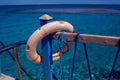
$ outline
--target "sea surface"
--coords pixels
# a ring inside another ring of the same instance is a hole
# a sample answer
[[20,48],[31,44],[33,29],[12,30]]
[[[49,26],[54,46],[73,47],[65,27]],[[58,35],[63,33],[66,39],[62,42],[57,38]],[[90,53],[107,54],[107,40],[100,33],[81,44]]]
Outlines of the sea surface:
[[[78,32],[79,32],[83,34],[92,34],[99,35],[112,36],[116,36],[120,37],[120,5],[78,5],[80,4],[74,5],[54,5],[50,4],[52,5],[18,5],[0,6],[0,41],[7,45],[17,42],[25,40],[27,40],[30,36],[36,29],[40,27],[40,24],[39,17],[43,15],[43,14],[47,14],[52,17],[54,18],[48,22],[55,21],[66,21],[72,24],[77,33]],[[117,47],[99,45],[91,44],[87,44],[88,55],[90,62],[91,71],[93,80],[107,80],[110,70],[111,70],[114,58],[117,51]],[[76,57],[75,67],[74,74],[73,76],[74,80],[89,80],[89,76],[88,71],[85,54],[84,52],[83,43],[79,43],[78,46]],[[26,56],[25,53],[25,45],[18,47],[18,50],[20,62],[23,67],[32,75],[35,80],[43,80],[42,65],[35,64],[29,61]],[[17,77],[16,67],[14,62],[6,52],[2,53],[0,53],[0,57],[1,69],[2,73],[6,74],[13,77]],[[62,62],[62,67],[63,77],[62,75],[63,80],[70,80],[71,69],[72,65],[72,61],[74,49],[74,43],[72,47],[66,54],[63,55]],[[53,74],[55,74],[57,78],[59,78],[60,66],[59,67],[60,61],[61,60],[58,60],[53,62]],[[115,71],[120,71],[120,54],[117,61],[116,69],[115,67]],[[53,50],[59,49],[58,48],[58,41],[54,41],[56,42],[53,45]],[[25,80],[29,80],[29,78],[27,78],[23,71],[23,79]],[[40,47],[39,46],[38,49],[40,53],[41,51]],[[13,53],[12,49],[10,52]]]

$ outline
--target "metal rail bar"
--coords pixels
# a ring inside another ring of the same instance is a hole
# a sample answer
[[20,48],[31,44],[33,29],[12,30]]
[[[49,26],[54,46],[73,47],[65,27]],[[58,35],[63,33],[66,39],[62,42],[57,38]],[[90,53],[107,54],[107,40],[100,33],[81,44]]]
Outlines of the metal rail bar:
[[7,46],[0,48],[0,53],[5,52],[3,51],[7,51],[14,48],[15,47],[17,47],[23,44],[26,44],[27,41],[21,41],[17,42],[13,44],[11,44]]

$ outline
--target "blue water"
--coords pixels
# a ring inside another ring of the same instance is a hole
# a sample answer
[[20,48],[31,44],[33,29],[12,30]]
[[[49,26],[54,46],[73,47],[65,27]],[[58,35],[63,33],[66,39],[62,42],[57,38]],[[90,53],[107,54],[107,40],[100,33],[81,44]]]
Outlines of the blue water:
[[[7,45],[8,45],[15,42],[23,40],[27,40],[32,33],[38,28],[40,27],[39,17],[46,13],[53,17],[53,20],[50,21],[60,20],[63,20],[69,22],[73,25],[76,32],[80,32],[86,34],[92,34],[103,35],[116,36],[120,37],[120,15],[119,11],[120,9],[120,5],[20,5],[18,6],[0,6],[0,41],[1,41]],[[112,66],[113,60],[114,57],[117,50],[117,48],[108,46],[96,45],[87,44],[88,50],[88,54],[89,56],[92,73],[94,80],[106,80],[108,79],[104,76],[108,76],[109,73]],[[76,66],[75,64],[74,80],[89,80],[89,78],[87,70],[87,66],[82,43],[79,43],[77,53]],[[42,68],[42,66],[31,63],[26,57],[25,52],[25,46],[22,46],[18,48],[20,61],[21,63],[32,76],[36,79],[43,79]],[[9,56],[5,53],[0,55],[2,72],[8,75],[15,77],[17,77],[15,67],[16,69],[15,64]],[[69,80],[70,78],[70,74],[72,62],[72,57],[74,49],[74,45],[70,50],[70,51],[63,55],[63,80]],[[53,63],[53,72],[58,78],[59,76],[59,60]],[[108,10],[109,8],[110,12],[108,13],[102,13],[96,12],[94,11],[103,9]],[[116,70],[120,70],[120,55],[116,66]],[[24,80],[30,80],[25,76],[27,75],[23,74]],[[54,45],[53,49],[57,49],[55,47],[59,45],[55,44]],[[82,8],[86,10],[80,11],[78,10]],[[114,12],[116,13],[110,13],[112,12],[110,11]],[[74,13],[71,11],[75,11]],[[90,10],[87,9],[89,8]]]

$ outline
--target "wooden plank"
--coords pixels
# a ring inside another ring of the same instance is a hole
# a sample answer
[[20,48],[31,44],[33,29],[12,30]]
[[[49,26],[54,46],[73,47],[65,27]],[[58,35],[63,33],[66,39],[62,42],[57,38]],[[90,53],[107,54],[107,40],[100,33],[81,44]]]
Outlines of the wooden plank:
[[[79,40],[77,41],[84,43],[97,44],[111,46],[120,46],[120,37],[108,36],[94,35],[86,34],[82,34],[79,36]],[[65,40],[70,41],[75,41],[75,39],[76,33],[69,33],[65,32],[64,37]],[[60,32],[58,32],[54,34],[54,39],[58,39],[59,37]]]
[[1,74],[0,79],[1,80],[15,80],[15,78],[13,78],[4,74]]

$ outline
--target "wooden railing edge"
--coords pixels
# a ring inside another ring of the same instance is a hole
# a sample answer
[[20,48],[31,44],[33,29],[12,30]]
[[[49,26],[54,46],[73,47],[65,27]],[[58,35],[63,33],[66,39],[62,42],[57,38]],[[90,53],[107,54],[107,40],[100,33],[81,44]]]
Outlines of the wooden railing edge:
[[[110,36],[94,35],[88,34],[80,34],[79,37],[78,41],[83,43],[96,44],[104,45],[111,46],[120,46],[120,37]],[[75,41],[75,39],[76,33],[71,33],[65,32],[64,35],[64,39],[68,41]],[[54,35],[54,39],[59,39],[59,36],[60,32],[56,32]]]

